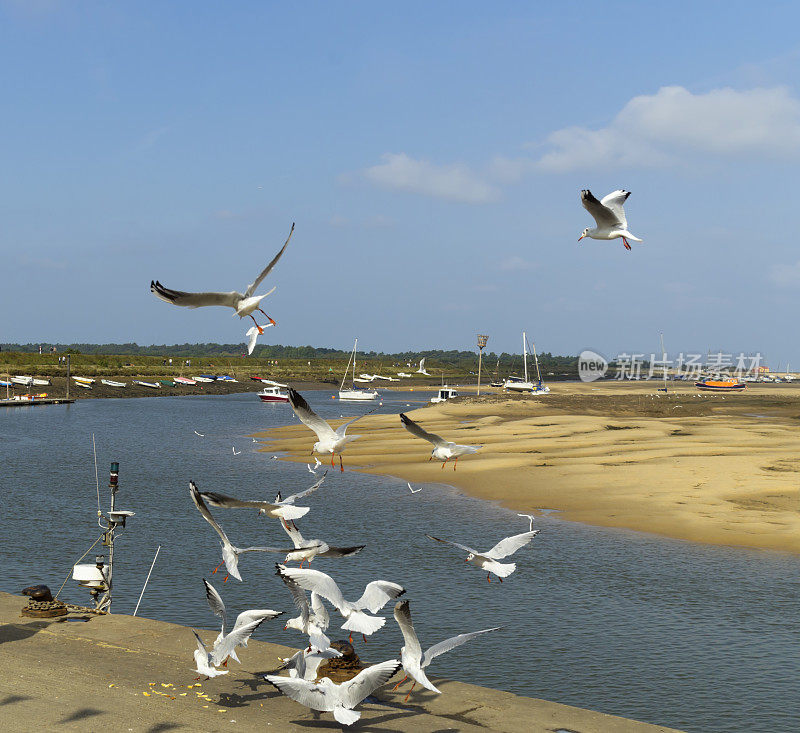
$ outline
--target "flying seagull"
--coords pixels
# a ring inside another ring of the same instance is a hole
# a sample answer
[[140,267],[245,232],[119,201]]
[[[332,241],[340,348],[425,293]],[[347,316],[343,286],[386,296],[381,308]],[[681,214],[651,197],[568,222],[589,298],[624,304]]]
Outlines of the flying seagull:
[[343,473],[342,453],[347,443],[361,436],[346,436],[346,431],[349,426],[366,415],[376,411],[377,407],[364,414],[357,417],[340,426],[335,430],[312,410],[305,399],[297,391],[290,387],[288,391],[290,405],[300,421],[313,431],[317,436],[318,440],[312,448],[312,456],[315,452],[320,454],[331,453],[331,466],[335,466],[334,459],[338,452],[340,460],[340,469]]
[[396,689],[410,676],[414,679],[414,684],[405,699],[407,700],[417,682],[427,689],[440,694],[440,690],[435,687],[426,676],[425,670],[434,658],[463,644],[483,634],[497,630],[502,627],[495,627],[470,633],[461,634],[447,639],[429,648],[423,653],[413,625],[408,600],[397,602],[394,609],[394,616],[403,635],[405,644],[401,650],[401,661],[406,676],[392,689]]
[[488,551],[480,552],[464,545],[425,534],[425,536],[435,541],[453,546],[467,552],[468,556],[465,561],[480,567],[487,572],[487,581],[491,582],[490,575],[495,574],[502,584],[502,577],[508,577],[516,568],[516,563],[500,563],[496,561],[513,554],[522,547],[527,545],[541,530],[534,530],[504,538]]
[[423,357],[420,361],[416,373],[419,373],[423,375],[430,376],[428,372],[426,370],[424,365],[425,363],[425,357]]
[[[278,658],[284,663],[275,671],[281,671],[288,670],[290,678],[298,678],[313,681],[316,679],[319,666],[322,662],[332,658],[340,657],[343,655],[332,647],[321,651],[317,649],[302,649],[295,653],[292,657],[286,658]],[[262,675],[265,680],[267,675]]]
[[422,488],[417,489],[413,489],[410,483],[411,482],[407,482],[408,487],[411,493],[413,494],[418,493],[422,491]]
[[252,354],[257,343],[258,336],[263,333],[264,329],[275,325],[274,321],[268,324],[263,328],[257,325],[250,327],[246,333],[248,340],[247,349],[248,347],[248,356]]
[[240,451],[236,451],[235,447],[232,447],[233,455],[235,456],[240,454],[242,452]]
[[227,634],[225,633],[226,621],[226,609],[221,595],[207,580],[203,579],[206,590],[206,597],[210,608],[213,613],[221,618],[221,630],[214,643],[210,657],[210,661],[213,666],[222,665],[226,667],[228,656],[236,662],[240,661],[235,652],[236,645],[246,647],[252,633],[262,622],[280,616],[283,612],[275,611],[271,609],[256,609],[245,611],[239,614],[231,631]]
[[352,632],[361,633],[363,637],[372,634],[384,626],[386,619],[365,613],[364,608],[375,614],[391,600],[405,593],[405,589],[396,583],[380,580],[369,582],[359,600],[352,602],[345,600],[336,582],[328,575],[319,571],[309,569],[291,568],[277,564],[277,575],[289,577],[306,590],[315,592],[330,602],[346,620],[341,628],[350,631],[350,640],[352,644]]
[[288,520],[298,519],[308,513],[309,507],[296,506],[295,501],[312,493],[320,487],[325,479],[325,474],[318,481],[309,488],[291,495],[284,499],[278,494],[274,502],[259,500],[241,500],[212,491],[200,492],[201,499],[209,505],[218,508],[230,509],[235,508],[258,509],[259,513],[268,515],[274,518],[280,518]]
[[257,310],[266,316],[272,326],[276,322],[260,308],[261,301],[275,290],[274,286],[268,293],[258,296],[253,293],[274,267],[283,254],[291,238],[294,228],[294,222],[283,247],[266,267],[247,288],[243,294],[237,291],[225,292],[202,292],[196,293],[172,290],[165,287],[158,281],[151,281],[150,290],[158,298],[175,305],[193,308],[208,306],[220,306],[232,308],[240,318],[247,316],[251,317],[259,333],[263,333],[263,329],[256,321],[253,312]]
[[267,675],[264,679],[274,686],[286,696],[313,710],[332,713],[338,723],[349,726],[356,722],[362,714],[352,709],[389,680],[402,665],[398,660],[390,660],[385,662],[368,667],[351,679],[338,685],[326,677],[318,682],[296,678],[290,678],[274,675]]
[[460,456],[477,452],[483,446],[462,445],[446,440],[435,434],[426,431],[416,423],[406,416],[405,414],[401,413],[400,418],[403,425],[411,434],[419,438],[429,441],[434,447],[429,460],[435,459],[443,462],[442,469],[447,461],[454,458],[454,469],[456,471],[457,461]]
[[[210,524],[220,537],[221,541],[223,562],[219,565],[225,564],[228,574],[240,581],[242,580],[238,570],[238,561],[239,555],[249,552],[271,552],[286,553],[292,550],[266,547],[256,547],[240,548],[233,545],[222,528],[213,517],[207,507],[196,485],[190,481],[190,495],[202,517]],[[220,565],[213,571],[215,573]],[[227,581],[227,575],[223,582]]]
[[637,242],[644,241],[629,232],[623,205],[631,193],[624,190],[616,190],[599,200],[588,190],[581,190],[581,201],[583,205],[596,221],[596,227],[584,229],[578,241],[587,236],[599,240],[611,240],[617,238],[621,238],[626,249],[631,250],[627,238]]
[[325,634],[329,625],[329,615],[319,595],[312,591],[310,597],[310,603],[305,590],[298,585],[296,581],[285,575],[279,574],[280,579],[285,583],[300,614],[299,616],[287,620],[283,630],[294,629],[308,636],[309,650],[313,647],[321,651],[330,649],[330,639]]
[[322,540],[315,539],[309,540],[304,538],[294,523],[281,520],[281,524],[285,531],[292,541],[296,551],[288,552],[284,562],[292,562],[299,561],[301,568],[304,561],[311,562],[315,557],[330,558],[338,558],[345,557],[359,553],[366,545],[343,547],[331,546]]
[[199,432],[195,430],[194,433],[200,437],[205,437],[205,435],[200,433]]
[[211,678],[222,675],[228,674],[227,670],[224,671],[218,670],[210,663],[210,656],[202,640],[193,628],[193,632],[197,642],[197,647],[193,654],[196,666],[196,672],[201,676],[205,675],[207,678]]

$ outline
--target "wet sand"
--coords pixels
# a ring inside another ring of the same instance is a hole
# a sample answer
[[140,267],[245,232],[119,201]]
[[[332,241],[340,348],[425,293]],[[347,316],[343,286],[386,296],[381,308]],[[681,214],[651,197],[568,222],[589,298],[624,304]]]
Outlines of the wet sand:
[[[455,442],[484,445],[478,454],[461,458],[456,469],[429,461],[430,445],[406,433],[396,415],[372,415],[358,422],[350,431],[362,435],[344,453],[345,468],[400,477],[413,482],[447,482],[478,498],[494,500],[513,510],[535,513],[546,508],[561,510],[563,518],[595,525],[644,531],[698,542],[800,552],[800,385],[752,385],[740,394],[699,393],[691,384],[670,384],[668,394],[658,393],[656,383],[612,383],[556,383],[550,395],[537,398],[503,395],[465,396],[446,404],[409,411],[409,415],[427,429]],[[287,459],[306,462],[313,435],[303,426],[289,426],[264,435],[274,439],[268,451],[288,451]]]

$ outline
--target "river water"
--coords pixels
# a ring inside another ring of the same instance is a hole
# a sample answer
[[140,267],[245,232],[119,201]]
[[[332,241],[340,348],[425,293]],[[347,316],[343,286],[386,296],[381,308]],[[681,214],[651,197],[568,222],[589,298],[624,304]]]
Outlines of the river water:
[[[298,524],[306,537],[322,537],[332,544],[367,544],[366,549],[352,558],[314,561],[314,568],[333,574],[350,600],[359,596],[368,580],[382,578],[404,584],[423,648],[454,634],[499,625],[506,627],[436,659],[430,673],[691,731],[800,731],[800,558],[788,554],[708,546],[561,521],[554,513],[536,520],[542,534],[514,557],[518,569],[502,586],[463,561],[463,555],[425,539],[425,532],[486,549],[504,536],[527,530],[527,520],[495,505],[466,497],[448,485],[432,484],[412,496],[403,480],[331,470],[322,489],[302,502],[312,509]],[[232,615],[244,609],[269,607],[295,614],[288,593],[274,573],[275,556],[252,552],[239,562],[244,583],[209,574],[220,559],[217,537],[191,504],[187,482],[242,498],[270,498],[308,487],[315,479],[304,465],[272,460],[249,435],[294,420],[289,406],[261,404],[253,394],[223,396],[87,400],[68,406],[26,407],[0,411],[0,556],[3,570],[0,589],[16,593],[27,584],[45,582],[55,591],[79,557],[99,535],[91,433],[96,437],[103,509],[107,508],[109,461],[121,463],[117,508],[137,512],[116,542],[114,611],[131,614],[157,546],[162,548],[138,615],[206,628],[217,626],[205,602],[201,578],[208,577],[221,592]],[[213,510],[235,545],[284,545],[287,539],[276,521],[249,512]],[[396,656],[403,642],[387,605],[385,628],[355,648],[363,660],[374,662]],[[357,414],[369,408],[330,400],[331,392],[307,392],[311,405],[326,417]],[[277,621],[261,625],[255,637],[296,646],[302,638]],[[383,411],[400,412],[425,396],[417,393],[387,393]],[[89,594],[68,579],[61,598],[87,604]],[[332,638],[346,638],[337,616],[332,613]],[[187,670],[195,643],[187,631]],[[427,458],[427,447],[420,442],[420,461]]]

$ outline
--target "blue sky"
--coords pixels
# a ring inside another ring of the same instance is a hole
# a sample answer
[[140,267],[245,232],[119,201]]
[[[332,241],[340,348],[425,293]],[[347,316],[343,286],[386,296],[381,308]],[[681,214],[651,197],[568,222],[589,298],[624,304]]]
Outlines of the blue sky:
[[[0,0],[0,74],[4,99],[0,125],[1,341],[238,342],[249,325],[221,309],[183,310],[156,300],[147,289],[152,278],[176,289],[243,289],[280,247],[292,221],[298,223],[292,243],[267,285],[278,285],[265,308],[280,324],[265,333],[265,342],[347,347],[357,335],[364,349],[473,348],[477,332],[490,334],[489,349],[515,351],[525,327],[540,349],[557,353],[655,351],[663,329],[668,351],[762,351],[771,365],[800,360],[800,347],[793,341],[800,284],[794,184],[800,155],[800,11],[793,3],[634,3],[320,2],[316,3],[216,2],[125,3]],[[646,240],[627,253],[619,243],[576,239],[592,222],[577,198],[584,186],[599,196],[619,187],[633,191],[626,207],[631,231]]]

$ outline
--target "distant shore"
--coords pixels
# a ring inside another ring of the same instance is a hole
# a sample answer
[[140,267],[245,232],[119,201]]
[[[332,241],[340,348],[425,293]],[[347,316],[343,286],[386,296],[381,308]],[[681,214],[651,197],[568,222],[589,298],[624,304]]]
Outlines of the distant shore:
[[[750,385],[743,394],[701,394],[690,384],[670,384],[668,395],[656,392],[656,383],[552,383],[552,394],[537,399],[505,395],[466,396],[445,404],[408,411],[427,429],[459,443],[484,445],[478,455],[461,458],[456,471],[428,460],[430,446],[406,433],[395,415],[372,415],[357,423],[361,438],[349,445],[344,455],[345,468],[397,476],[413,482],[449,483],[476,497],[498,501],[510,509],[535,513],[545,508],[561,510],[563,518],[595,525],[638,530],[691,541],[800,553],[800,385]],[[312,434],[301,425],[275,429],[262,435],[273,439],[267,450],[289,452],[288,459],[306,461]]]

